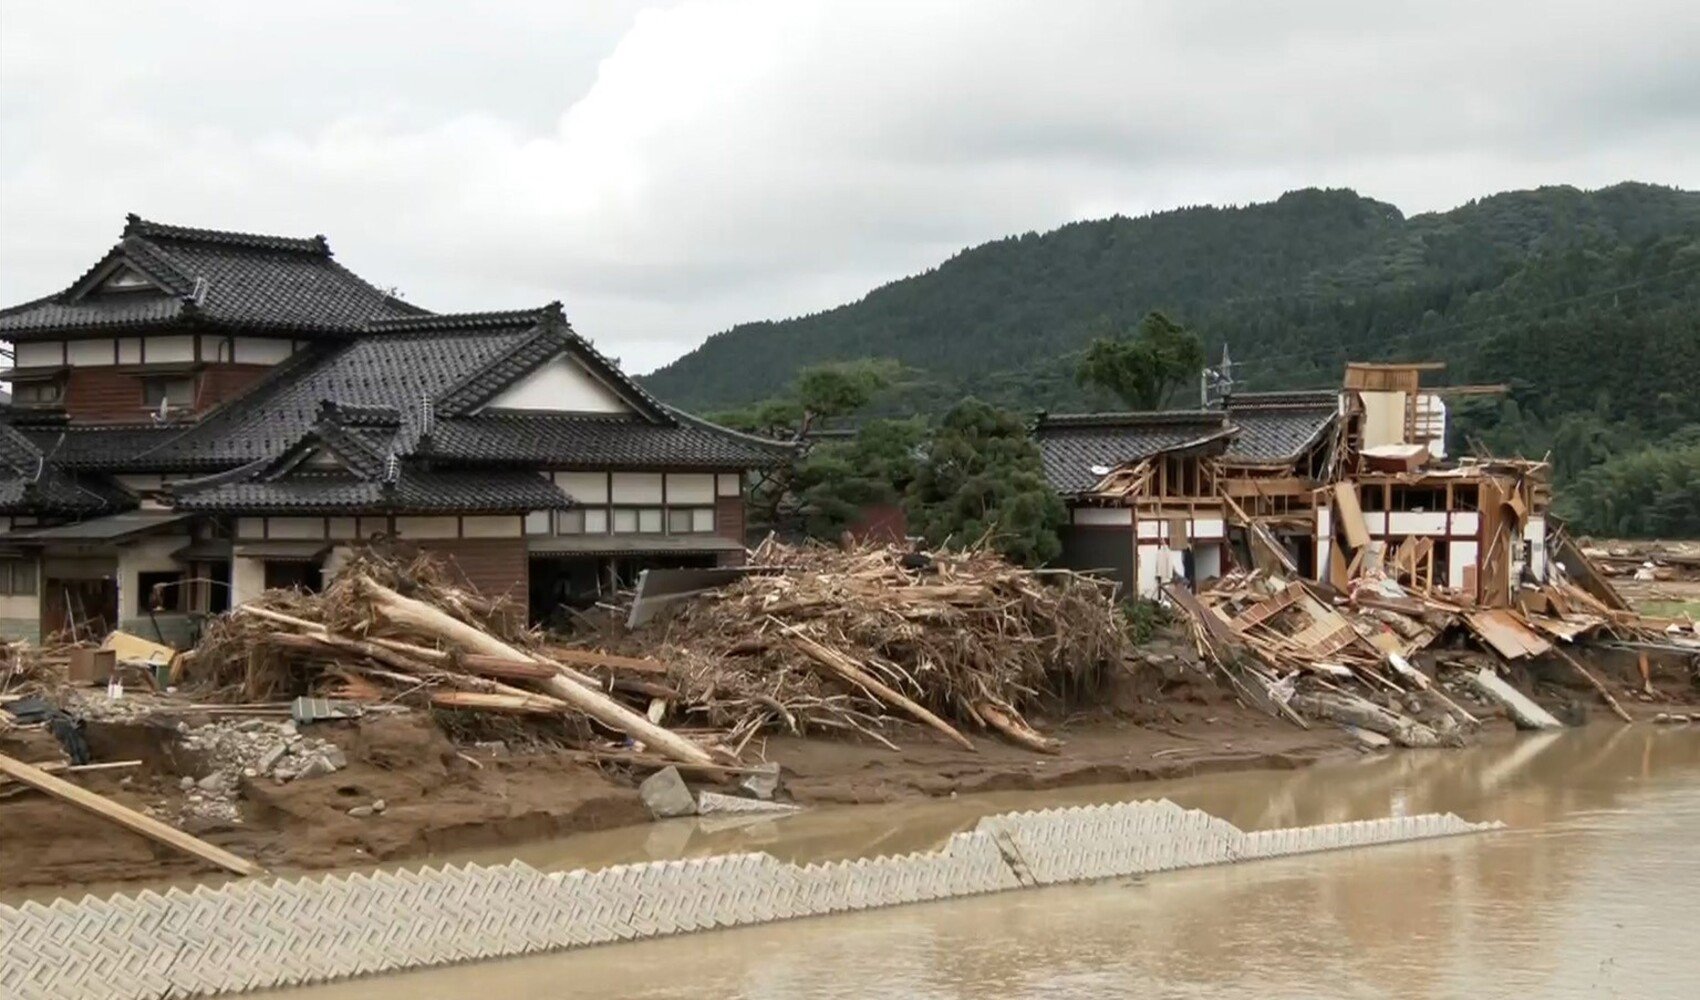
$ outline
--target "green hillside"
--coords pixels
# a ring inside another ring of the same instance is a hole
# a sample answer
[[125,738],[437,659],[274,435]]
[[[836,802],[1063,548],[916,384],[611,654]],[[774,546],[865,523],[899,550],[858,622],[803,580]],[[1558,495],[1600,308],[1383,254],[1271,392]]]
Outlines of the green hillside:
[[809,363],[872,356],[895,358],[913,370],[912,379],[885,408],[935,411],[968,393],[1018,408],[1103,405],[1074,383],[1075,356],[1103,319],[1123,329],[1157,308],[1201,331],[1213,357],[1225,341],[1241,365],[1244,388],[1268,389],[1335,384],[1344,359],[1439,359],[1451,363],[1450,381],[1514,381],[1520,410],[1544,420],[1602,406],[1607,416],[1670,425],[1700,419],[1692,386],[1699,377],[1700,193],[1638,183],[1589,192],[1563,187],[1497,194],[1447,212],[1404,217],[1395,207],[1345,190],[1296,190],[1271,203],[1235,208],[1187,208],[1139,218],[1114,217],[1008,238],[963,251],[933,270],[878,288],[857,302],[807,317],[742,325],[724,332],[644,381],[662,397],[695,409],[715,410],[759,399]]

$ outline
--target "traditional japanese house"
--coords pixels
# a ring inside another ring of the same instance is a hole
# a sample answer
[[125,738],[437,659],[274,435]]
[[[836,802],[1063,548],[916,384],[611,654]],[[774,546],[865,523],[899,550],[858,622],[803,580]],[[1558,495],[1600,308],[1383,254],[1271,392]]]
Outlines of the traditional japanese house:
[[620,584],[648,565],[710,565],[742,558],[745,473],[783,459],[785,447],[709,424],[655,400],[573,330],[558,303],[528,310],[437,315],[386,295],[336,262],[324,237],[301,239],[166,226],[131,217],[117,246],[61,293],[0,311],[0,336],[14,348],[13,398],[0,424],[0,598],[0,629],[15,637],[116,626],[181,643],[195,615],[222,609],[275,585],[316,586],[356,542],[379,537],[443,553],[480,589],[521,599],[540,617],[565,600]]

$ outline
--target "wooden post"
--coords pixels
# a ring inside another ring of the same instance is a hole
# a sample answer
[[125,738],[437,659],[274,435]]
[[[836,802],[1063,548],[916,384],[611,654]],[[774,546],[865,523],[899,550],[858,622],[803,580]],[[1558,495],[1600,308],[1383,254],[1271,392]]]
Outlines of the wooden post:
[[[701,764],[715,764],[714,758],[700,746],[651,722],[647,718],[578,681],[559,675],[537,682],[551,694],[594,719],[637,740],[676,760]],[[372,597],[379,612],[393,621],[414,627],[468,651],[528,663],[549,661],[524,653],[479,629],[452,617],[424,602],[403,596],[366,577],[358,582]]]
[[821,645],[793,626],[787,625],[772,618],[781,629],[795,637],[805,652],[820,665],[865,689],[871,694],[905,711],[966,749],[975,750],[974,745],[959,731],[930,711],[867,673],[843,656]]
[[259,865],[216,847],[177,829],[16,759],[0,753],[0,773],[158,842],[192,855],[239,875],[248,876],[264,872]]

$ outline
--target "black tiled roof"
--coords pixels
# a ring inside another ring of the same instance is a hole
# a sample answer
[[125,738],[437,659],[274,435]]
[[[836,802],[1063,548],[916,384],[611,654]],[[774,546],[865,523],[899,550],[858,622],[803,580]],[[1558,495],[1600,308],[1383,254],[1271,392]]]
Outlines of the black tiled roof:
[[736,469],[773,465],[790,452],[790,446],[721,428],[687,417],[668,424],[657,424],[632,415],[570,414],[507,410],[487,410],[475,415],[441,420],[433,430],[429,453],[435,458],[470,463],[544,465],[553,467],[618,468],[656,467]]
[[134,425],[94,427],[62,423],[20,423],[17,428],[49,457],[53,465],[67,470],[113,472],[136,471],[164,472],[185,471],[193,467],[162,461],[159,456],[162,448],[183,435],[189,425],[182,424]]
[[[0,311],[0,334],[14,340],[86,330],[107,330],[186,323],[285,332],[303,337],[356,333],[372,318],[414,315],[420,310],[395,300],[335,262],[323,237],[295,238],[187,228],[151,222],[130,216],[120,242],[65,292]],[[94,281],[120,260],[152,279],[164,289],[88,294]]]
[[1242,464],[1283,465],[1293,461],[1324,437],[1334,424],[1337,413],[1337,398],[1333,392],[1317,394],[1260,394],[1253,399],[1235,398],[1229,401],[1229,418],[1238,431],[1223,457],[1225,461]]
[[123,490],[99,480],[67,473],[45,459],[39,447],[27,437],[9,424],[0,423],[0,512],[10,514],[23,513],[79,515],[124,509],[134,505],[134,500]]
[[1066,495],[1087,492],[1101,480],[1105,472],[1093,472],[1094,467],[1106,470],[1168,451],[1224,445],[1233,431],[1222,413],[1207,411],[1146,412],[1050,415],[1043,417],[1033,431],[1041,452],[1047,482],[1058,492]]
[[272,513],[386,513],[479,512],[500,513],[567,508],[571,502],[553,482],[537,473],[518,470],[422,470],[402,466],[394,482],[365,478],[348,471],[293,470],[280,478],[262,481],[244,480],[218,482],[203,489],[181,492],[173,505],[180,510],[259,514]]

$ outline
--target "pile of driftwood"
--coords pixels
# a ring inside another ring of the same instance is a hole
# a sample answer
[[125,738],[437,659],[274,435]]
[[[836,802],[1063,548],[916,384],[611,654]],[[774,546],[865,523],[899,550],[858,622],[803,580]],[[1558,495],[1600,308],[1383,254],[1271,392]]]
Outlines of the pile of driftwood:
[[817,544],[791,546],[768,541],[751,554],[757,571],[682,608],[678,614],[631,637],[632,647],[670,665],[670,682],[683,693],[689,711],[728,733],[731,746],[740,747],[757,732],[851,731],[889,744],[880,731],[894,717],[920,721],[963,747],[973,747],[959,725],[991,730],[1035,751],[1054,752],[1058,746],[1028,725],[1022,714],[1042,697],[1075,698],[1096,689],[1107,667],[1120,663],[1129,647],[1110,588],[1095,579],[1070,572],[1025,570],[986,550],[920,553],[891,546],[866,545],[845,549]]
[[630,658],[550,646],[541,634],[524,629],[522,615],[455,582],[442,565],[423,555],[407,563],[367,551],[345,565],[321,594],[274,590],[214,621],[198,647],[185,657],[185,680],[212,690],[205,696],[250,702],[309,694],[375,702],[412,703],[445,710],[568,720],[598,726],[640,744],[646,753],[681,764],[712,767],[726,760],[727,754],[662,726],[614,695],[616,673],[634,670],[659,674],[661,666]]

